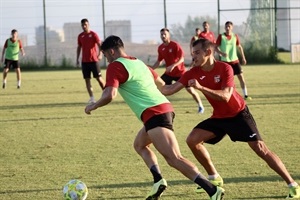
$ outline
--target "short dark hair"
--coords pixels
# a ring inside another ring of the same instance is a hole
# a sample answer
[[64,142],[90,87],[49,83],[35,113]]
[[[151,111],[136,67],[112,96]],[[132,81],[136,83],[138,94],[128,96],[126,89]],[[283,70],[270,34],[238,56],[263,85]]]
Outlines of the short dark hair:
[[227,25],[232,25],[233,27],[233,23],[230,21],[228,21],[225,23],[225,27]]
[[214,44],[209,40],[202,38],[197,39],[199,40],[194,41],[192,45],[193,47],[199,44],[201,44],[202,49],[205,50],[210,48],[214,49],[213,46],[214,48]]
[[163,28],[159,31],[161,32],[165,31],[169,32],[169,29],[167,28]]
[[200,28],[196,28],[195,31],[197,31],[202,30]]
[[12,29],[11,32],[11,34],[13,34],[19,31],[15,30],[17,29]]
[[210,24],[206,21],[205,20],[202,24],[202,25],[206,24]]
[[102,43],[101,46],[101,50],[104,51],[110,49],[117,49],[124,48],[124,44],[120,37],[113,35],[108,36]]
[[81,21],[81,25],[82,24],[86,22],[89,22],[87,18],[83,18]]

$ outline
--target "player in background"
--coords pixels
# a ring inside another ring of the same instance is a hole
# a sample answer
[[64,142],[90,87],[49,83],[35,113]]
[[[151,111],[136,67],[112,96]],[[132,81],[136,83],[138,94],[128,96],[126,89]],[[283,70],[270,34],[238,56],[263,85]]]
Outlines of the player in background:
[[204,177],[200,173],[195,165],[181,155],[178,143],[175,135],[173,131],[173,118],[175,117],[173,108],[171,104],[165,96],[157,89],[163,86],[164,82],[151,67],[146,66],[143,62],[136,58],[126,54],[122,40],[117,36],[109,36],[103,42],[101,48],[104,55],[109,63],[106,74],[106,85],[101,97],[97,102],[86,106],[85,111],[87,114],[91,114],[91,111],[109,104],[116,96],[119,91],[124,100],[135,114],[137,118],[143,122],[143,127],[138,132],[134,142],[134,147],[136,151],[142,158],[149,169],[153,176],[154,184],[152,189],[147,196],[146,200],[158,199],[161,195],[167,186],[167,182],[162,176],[155,153],[150,149],[151,143],[165,159],[170,166],[175,168],[188,178],[202,187],[210,197],[211,200],[221,200],[224,192],[222,188],[214,186]]
[[197,40],[199,37],[200,32],[201,34],[201,29],[200,28],[196,28],[195,31],[195,35],[191,38],[190,43],[190,54],[192,57],[192,46],[193,42]]
[[[171,40],[170,38],[170,34],[169,29],[163,27],[160,31],[160,36],[163,43],[158,47],[158,56],[157,60],[153,66],[151,67],[154,69],[158,68],[162,63],[164,59],[166,69],[164,73],[161,77],[167,85],[172,84],[173,81],[177,81],[186,71],[186,69],[184,63],[184,53],[180,45],[176,42]],[[186,90],[191,94],[193,98],[196,102],[198,106],[198,113],[204,113],[204,107],[201,100],[199,94],[192,88],[187,86]]]
[[[279,157],[267,147],[260,134],[255,121],[246,104],[245,100],[239,94],[235,88],[233,69],[226,63],[214,60],[214,53],[215,47],[213,43],[205,39],[198,39],[193,45],[193,57],[195,61],[195,66],[184,74],[177,82],[171,85],[163,86],[161,90],[163,94],[168,95],[174,94],[183,88],[188,86],[193,87],[203,93],[213,108],[213,112],[212,116],[196,125],[187,138],[186,142],[196,158],[205,169],[208,174],[208,178],[213,184],[223,186],[223,180],[217,171],[205,146],[204,143],[212,144],[216,144],[222,140],[227,134],[232,141],[247,142],[251,149],[261,158],[288,184],[289,190],[288,198],[300,198],[300,187],[291,176],[283,163]],[[201,193],[201,187],[196,190]]]
[[[24,55],[25,57],[25,52],[20,39],[18,39],[18,31],[14,28],[11,32],[11,37],[6,40],[3,48],[1,60],[2,64],[4,60],[3,77],[3,83],[2,88],[5,89],[7,81],[7,76],[8,72],[11,67],[15,70],[17,77],[17,88],[20,89],[21,85],[21,73],[19,61],[19,56],[20,50],[23,57]],[[4,54],[5,56],[5,61],[4,58]]]
[[95,100],[93,93],[93,89],[91,83],[91,73],[93,73],[93,77],[96,79],[102,90],[104,89],[105,84],[103,79],[102,78],[100,67],[98,61],[102,59],[102,54],[100,49],[101,47],[101,42],[99,36],[95,32],[90,29],[90,27],[88,19],[82,19],[81,22],[81,26],[83,30],[83,32],[78,35],[77,43],[78,43],[76,54],[76,63],[79,68],[80,64],[79,57],[82,49],[81,61],[81,65],[83,77],[85,80],[87,90],[90,98],[88,102],[88,103],[92,103],[96,101]]
[[252,98],[248,95],[247,88],[241,65],[239,59],[237,55],[237,49],[238,49],[242,58],[242,65],[246,65],[247,62],[244,53],[243,48],[240,42],[238,35],[232,32],[233,28],[233,24],[230,20],[225,23],[225,32],[219,35],[217,39],[216,44],[218,48],[221,52],[224,52],[224,54],[221,54],[221,61],[228,63],[233,69],[234,73],[234,75],[237,75],[243,94],[245,100],[251,100]]

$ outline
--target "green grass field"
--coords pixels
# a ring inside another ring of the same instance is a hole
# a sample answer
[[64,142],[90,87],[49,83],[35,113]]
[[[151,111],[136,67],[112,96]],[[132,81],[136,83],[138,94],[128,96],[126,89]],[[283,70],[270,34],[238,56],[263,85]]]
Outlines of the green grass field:
[[[1,182],[0,195],[0,200],[57,200],[62,199],[62,186],[71,179],[77,178],[85,182],[89,189],[88,200],[94,200],[143,199],[152,186],[152,176],[140,157],[136,154],[132,146],[135,135],[142,125],[135,117],[120,97],[110,104],[93,112],[91,116],[85,115],[84,110],[88,97],[80,71],[66,71],[23,72],[22,86],[21,90],[16,90],[16,78],[14,72],[9,72],[7,89],[0,90],[0,123],[1,127],[0,140],[1,149],[0,154],[0,178]],[[268,146],[281,158],[296,181],[300,184],[300,137],[299,133],[300,123],[300,67],[296,65],[272,65],[268,66],[245,66],[244,70],[249,92],[253,99],[248,104],[263,137]],[[285,182],[251,151],[246,143],[233,143],[227,137],[216,146],[206,145],[219,172],[224,179],[226,192],[225,199],[241,199],[245,200],[272,199],[284,199],[288,192]],[[206,111],[203,115],[197,115],[197,106],[190,96],[185,90],[169,97],[175,108],[176,115],[174,127],[183,155],[196,163],[195,159],[185,143],[185,138],[193,127],[202,120],[209,117],[212,111],[208,103],[201,94]],[[162,198],[166,200],[181,199],[179,200],[209,199],[206,194],[198,194],[194,192],[196,185],[175,170],[169,167],[160,155],[158,156],[163,175],[168,181],[169,186]],[[101,91],[93,80],[94,90],[97,96],[101,96]],[[201,166],[197,163],[200,171],[206,174]],[[164,72],[160,68],[159,73]],[[241,91],[238,84],[237,89]]]

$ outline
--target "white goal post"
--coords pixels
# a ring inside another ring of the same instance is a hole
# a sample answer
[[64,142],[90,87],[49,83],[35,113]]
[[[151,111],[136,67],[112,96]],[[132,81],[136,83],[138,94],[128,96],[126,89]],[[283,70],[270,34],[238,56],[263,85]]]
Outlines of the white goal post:
[[300,63],[300,44],[291,44],[291,62],[294,63]]

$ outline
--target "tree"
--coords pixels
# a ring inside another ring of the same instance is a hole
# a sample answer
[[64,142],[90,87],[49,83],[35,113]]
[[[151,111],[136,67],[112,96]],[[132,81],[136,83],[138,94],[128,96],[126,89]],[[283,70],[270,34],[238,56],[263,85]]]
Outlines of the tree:
[[184,25],[183,27],[181,24],[175,24],[171,25],[170,31],[173,39],[179,42],[189,43],[191,38],[195,33],[195,28],[200,28],[202,31],[202,23],[205,21],[209,22],[210,26],[210,30],[214,32],[216,35],[217,31],[217,20],[215,17],[205,16],[198,16],[194,18],[193,18],[190,16],[189,15]]

